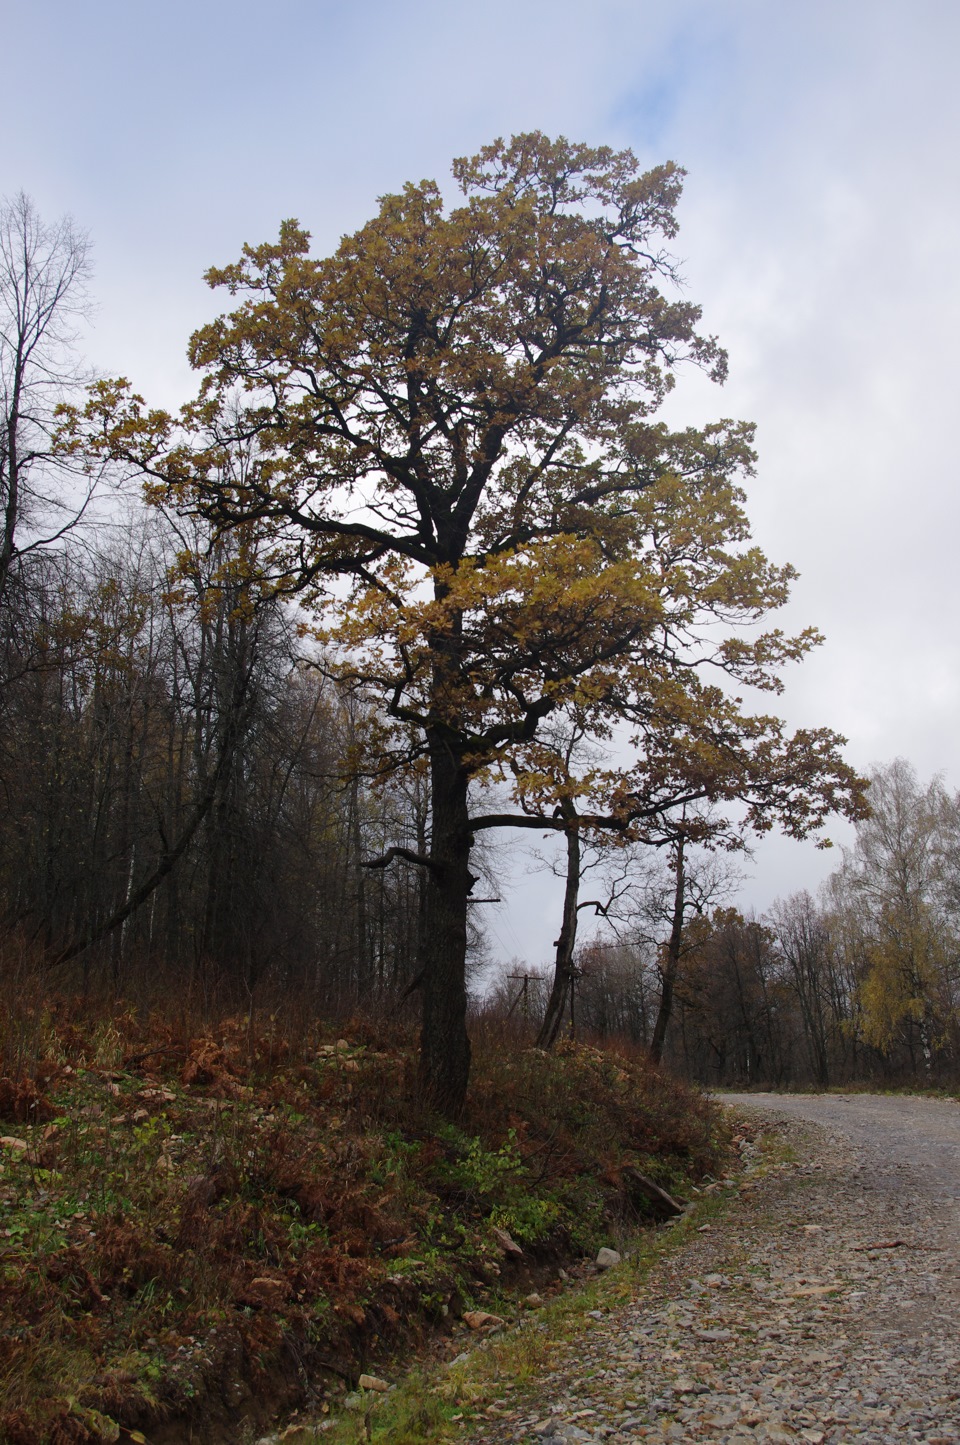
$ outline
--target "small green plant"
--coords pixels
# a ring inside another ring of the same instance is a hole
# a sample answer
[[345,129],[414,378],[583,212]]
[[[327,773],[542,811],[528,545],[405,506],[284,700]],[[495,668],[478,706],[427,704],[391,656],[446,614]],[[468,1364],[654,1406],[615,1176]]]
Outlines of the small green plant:
[[133,1135],[137,1145],[147,1153],[160,1154],[163,1145],[170,1135],[170,1128],[166,1121],[160,1116],[152,1116],[134,1126]]
[[288,1241],[291,1252],[295,1255],[314,1245],[329,1243],[329,1232],[326,1226],[319,1222],[304,1219],[298,1214],[291,1217],[286,1215],[283,1221],[287,1224]]
[[461,1167],[462,1175],[470,1188],[481,1196],[496,1197],[515,1188],[526,1173],[516,1142],[516,1130],[511,1128],[505,1142],[497,1149],[492,1151],[485,1149],[478,1138],[472,1139]]
[[462,1192],[492,1224],[506,1230],[521,1243],[534,1243],[546,1237],[561,1218],[561,1209],[555,1198],[539,1193],[521,1154],[515,1128],[510,1128],[504,1141],[497,1148],[487,1148],[479,1137],[470,1138],[448,1126],[442,1136],[455,1157],[442,1171],[448,1182]]
[[385,1187],[404,1189],[415,1183],[417,1163],[422,1152],[419,1141],[406,1139],[400,1131],[390,1130],[381,1136],[371,1169],[371,1178],[377,1183]]

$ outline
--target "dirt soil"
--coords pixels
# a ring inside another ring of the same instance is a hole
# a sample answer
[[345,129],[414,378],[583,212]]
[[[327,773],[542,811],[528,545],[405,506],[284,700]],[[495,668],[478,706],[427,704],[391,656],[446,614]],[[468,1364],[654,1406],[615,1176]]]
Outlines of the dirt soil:
[[594,1312],[584,1336],[559,1352],[546,1350],[543,1370],[532,1387],[505,1380],[483,1423],[463,1433],[475,1445],[514,1442],[624,1442],[640,1440],[805,1441],[812,1445],[915,1441],[938,1445],[960,1441],[960,1104],[954,1101],[865,1095],[789,1096],[724,1095],[724,1102],[744,1114],[760,1115],[792,1145],[792,1159],[771,1171],[747,1172],[723,1221],[706,1227],[661,1261],[631,1304]]

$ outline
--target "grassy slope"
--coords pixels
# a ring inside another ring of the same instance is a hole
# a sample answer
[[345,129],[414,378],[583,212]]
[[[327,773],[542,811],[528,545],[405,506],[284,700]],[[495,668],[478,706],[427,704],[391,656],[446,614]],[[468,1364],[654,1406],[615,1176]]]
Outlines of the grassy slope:
[[[278,1411],[350,1388],[363,1368],[433,1330],[450,1331],[465,1308],[493,1308],[611,1238],[628,1214],[618,1171],[630,1162],[681,1195],[703,1174],[717,1171],[727,1141],[716,1109],[638,1061],[567,1044],[551,1056],[502,1041],[480,1041],[468,1112],[458,1128],[433,1121],[415,1102],[410,1049],[370,1028],[349,1030],[346,1038],[303,1037],[293,1049],[276,1027],[255,1033],[234,1020],[199,1038],[125,1015],[91,1022],[62,1009],[58,1019],[36,1015],[29,1072],[0,1082],[0,1438],[14,1445],[127,1439],[184,1440],[184,1420],[191,1418],[197,1439],[237,1439]],[[525,1250],[525,1263],[508,1266],[493,1228],[505,1229]]]

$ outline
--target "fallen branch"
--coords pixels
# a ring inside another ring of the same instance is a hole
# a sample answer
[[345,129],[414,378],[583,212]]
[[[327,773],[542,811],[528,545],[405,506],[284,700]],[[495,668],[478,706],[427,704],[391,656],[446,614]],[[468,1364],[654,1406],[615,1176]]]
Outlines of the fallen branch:
[[645,1202],[657,1218],[663,1219],[677,1217],[683,1214],[683,1206],[651,1179],[632,1166],[625,1166],[622,1171],[622,1177],[627,1188],[628,1195]]

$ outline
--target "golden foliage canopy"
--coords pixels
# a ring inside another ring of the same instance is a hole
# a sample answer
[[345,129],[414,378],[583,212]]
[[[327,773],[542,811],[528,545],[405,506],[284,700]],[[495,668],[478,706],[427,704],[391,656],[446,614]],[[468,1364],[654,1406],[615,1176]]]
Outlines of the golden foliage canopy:
[[[653,417],[687,361],[723,380],[727,359],[715,339],[698,333],[699,309],[677,295],[677,267],[665,247],[675,234],[682,170],[670,163],[641,174],[631,153],[554,141],[534,133],[496,142],[452,168],[463,200],[449,207],[436,183],[408,184],[328,259],[310,257],[308,236],[295,221],[284,222],[274,243],[244,247],[239,261],[207,274],[237,305],[191,338],[190,358],[203,377],[199,397],[176,417],[147,409],[126,383],[102,383],[72,425],[73,442],[123,458],[146,475],[151,496],[205,513],[221,526],[257,529],[257,562],[277,588],[300,591],[323,613],[323,637],[337,646],[343,672],[380,690],[390,718],[418,748],[441,735],[471,773],[497,767],[523,749],[530,780],[543,775],[533,740],[544,718],[568,708],[598,737],[616,716],[630,720],[661,786],[732,774],[748,755],[782,773],[791,762],[810,778],[830,775],[821,808],[786,807],[796,832],[848,801],[855,782],[826,730],[786,740],[776,719],[746,719],[729,686],[704,685],[699,674],[708,664],[737,684],[777,691],[784,662],[802,657],[819,639],[812,629],[792,638],[754,626],[785,600],[793,574],[750,544],[741,481],[753,465],[751,426],[729,421],[677,432]],[[641,778],[614,785],[606,806],[636,795]]]

